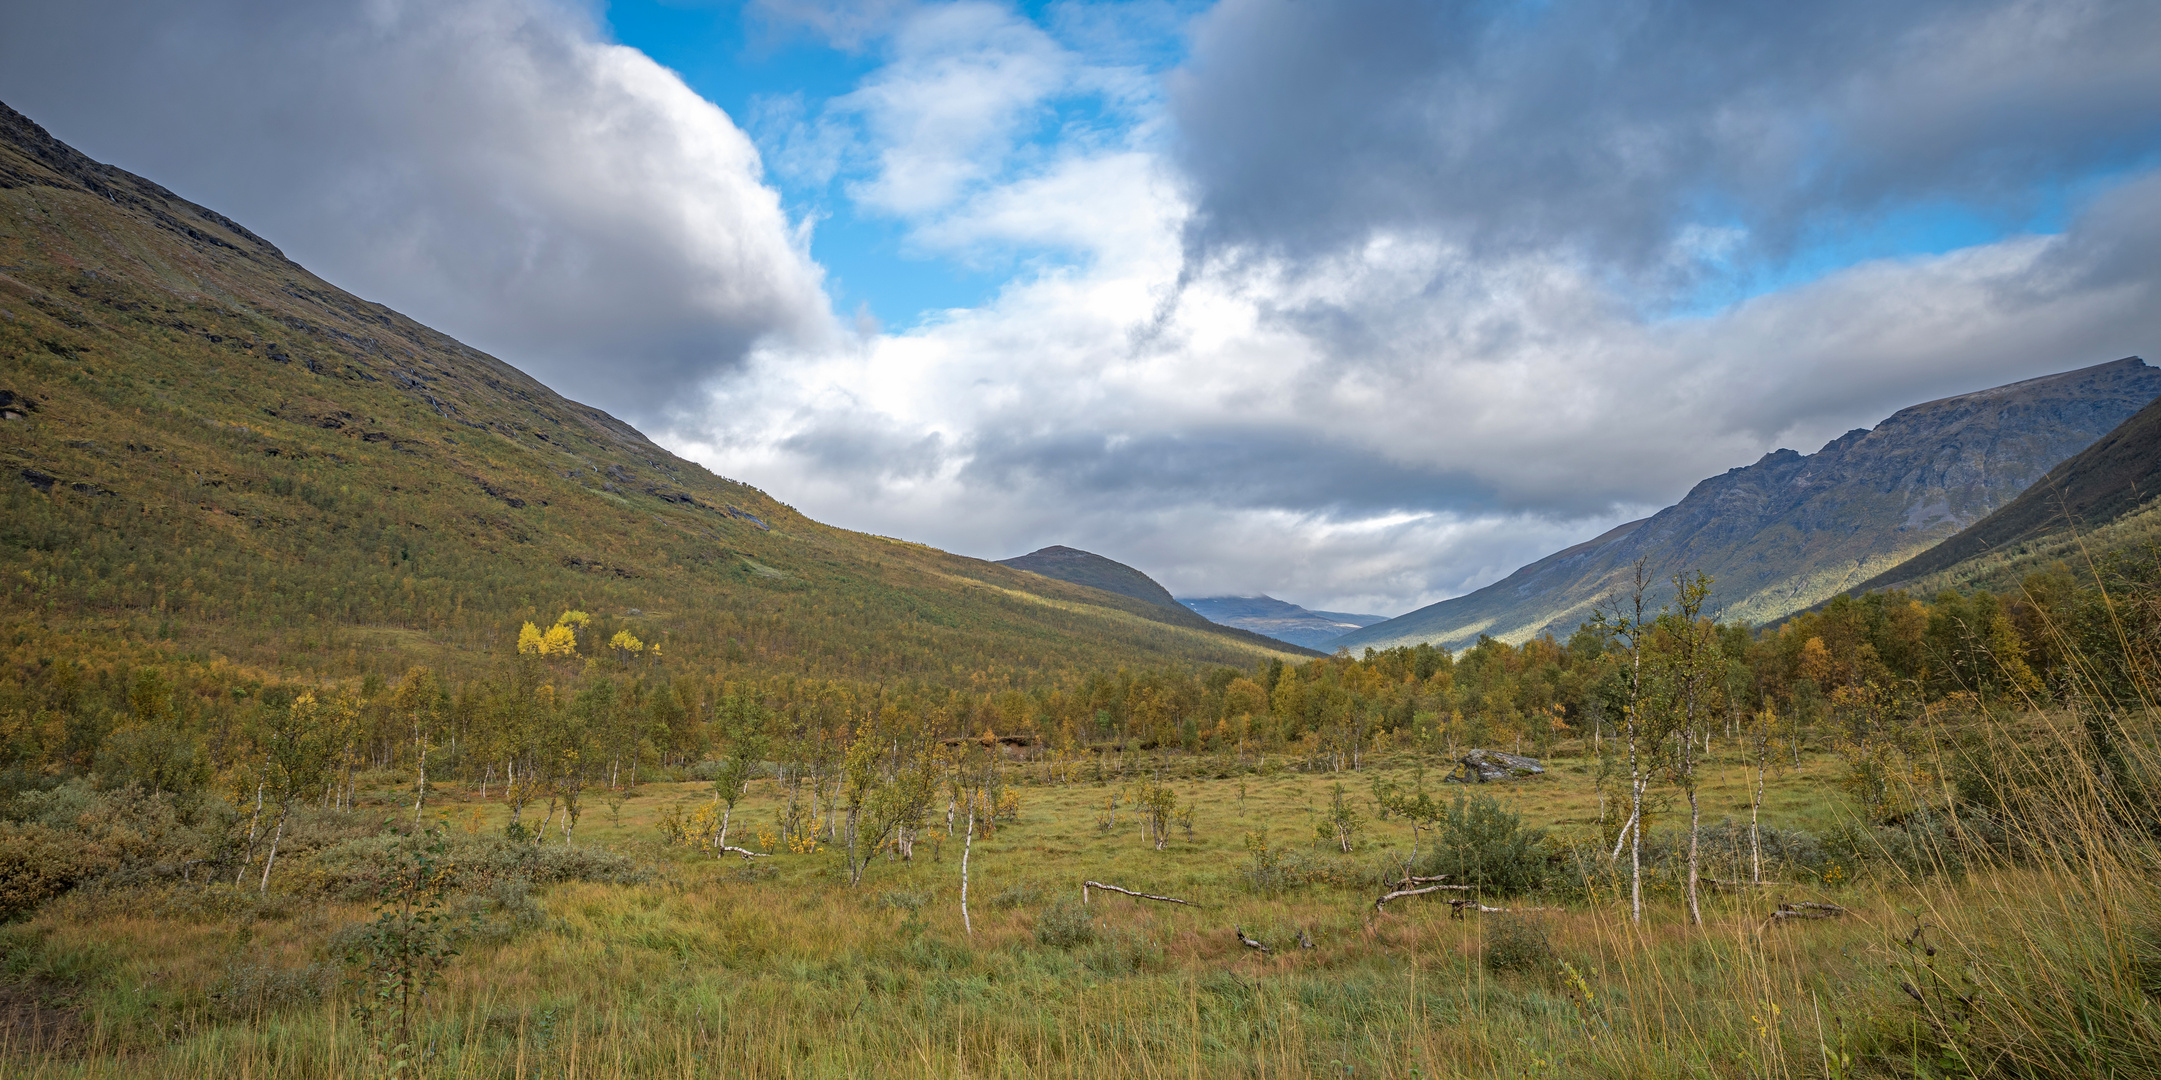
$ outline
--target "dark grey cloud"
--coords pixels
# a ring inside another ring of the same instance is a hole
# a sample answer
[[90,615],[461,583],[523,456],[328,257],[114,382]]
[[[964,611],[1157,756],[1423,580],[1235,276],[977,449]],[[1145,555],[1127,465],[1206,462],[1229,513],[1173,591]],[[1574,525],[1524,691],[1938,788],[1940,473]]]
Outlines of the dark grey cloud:
[[642,420],[666,415],[688,390],[736,367],[750,348],[773,337],[814,338],[827,330],[821,278],[761,174],[756,150],[727,117],[640,53],[607,43],[586,8],[542,0],[208,0],[178,5],[147,0],[83,0],[0,7],[0,96],[86,152],[148,176],[251,226],[317,273],[511,360],[566,393]]
[[1954,204],[2017,221],[2034,212],[2053,184],[2152,159],[2161,143],[2161,7],[2144,0],[1753,3],[1578,0],[1524,4],[1421,0],[1225,0],[1195,23],[1192,59],[1171,84],[1180,162],[1195,184],[1197,211],[1188,235],[1198,254],[1217,256],[1253,248],[1301,257],[1365,241],[1377,232],[1437,231],[1478,248],[1568,248],[1641,280],[1709,241],[1702,227],[1739,226],[1745,245],[1715,258],[1776,257],[1816,230],[1846,230],[1916,204]]
[[1287,508],[1324,517],[1354,518],[1446,506],[1468,514],[1505,510],[1491,481],[1443,462],[1415,465],[1387,457],[1373,447],[1331,437],[1325,432],[1226,426],[1220,428],[1116,434],[1091,429],[1049,433],[986,429],[973,441],[961,481],[990,490],[1049,488],[1081,497],[1123,499],[1136,506],[1214,505],[1228,510],[1254,507]]

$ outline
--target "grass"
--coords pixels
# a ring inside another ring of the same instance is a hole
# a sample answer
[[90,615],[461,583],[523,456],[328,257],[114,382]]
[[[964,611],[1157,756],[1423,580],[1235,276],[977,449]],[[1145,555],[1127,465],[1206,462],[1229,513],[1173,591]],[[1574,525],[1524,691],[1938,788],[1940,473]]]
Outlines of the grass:
[[[974,845],[970,938],[958,913],[958,840],[935,833],[913,863],[879,860],[852,890],[832,851],[747,862],[661,849],[652,838],[663,806],[706,798],[702,783],[644,786],[613,820],[596,800],[577,837],[641,855],[661,870],[647,885],[561,884],[545,892],[526,931],[472,944],[434,997],[425,1058],[408,1074],[453,1077],[769,1076],[1664,1076],[1987,1075],[1985,1055],[2056,1055],[2104,1076],[2131,1049],[2160,1046],[2151,998],[2122,992],[2138,946],[2095,932],[2097,910],[2153,929],[2153,877],[2025,867],[1956,880],[1881,878],[1840,886],[1803,883],[1709,900],[1706,927],[1691,930],[1668,895],[1636,926],[1617,896],[1599,895],[1514,916],[1451,918],[1448,906],[1408,900],[1375,917],[1368,880],[1408,840],[1400,823],[1374,822],[1359,853],[1321,851],[1312,827],[1338,775],[1275,772],[1219,779],[1209,761],[1182,758],[1173,786],[1196,807],[1195,836],[1154,851],[1125,807],[1108,833],[1096,824],[1117,783],[1023,784],[1020,817]],[[292,893],[259,901],[215,887],[227,907],[208,908],[186,888],[64,897],[6,933],[15,979],[68,989],[81,1025],[65,1049],[8,1058],[13,1074],[33,1076],[353,1077],[378,1075],[333,984],[324,942],[366,910]],[[1550,779],[1501,787],[1528,821],[1585,836],[1598,811],[1587,760],[1559,758]],[[1259,895],[1244,882],[1244,835],[1260,830],[1346,881]],[[1810,827],[1837,820],[1822,758],[1774,779],[1766,822]],[[1036,923],[1076,900],[1083,877],[1193,900],[1190,908],[1095,896],[1085,939],[1061,947],[1038,942]],[[1951,996],[2023,1002],[2045,1019],[1983,1039]],[[1490,934],[1507,918],[1551,953],[1498,974],[1481,962]],[[437,807],[453,829],[498,829],[504,808],[445,793]],[[1766,925],[1772,904],[1826,898],[1853,909],[1849,919]],[[1740,764],[1726,759],[1705,786],[1707,807],[1746,806]],[[772,792],[754,789],[733,835],[748,838],[770,817]],[[2033,1043],[2066,1028],[2092,1032],[2087,1046]],[[1264,956],[1235,941],[1234,925],[1275,948]],[[286,887],[305,890],[306,860],[295,860]],[[1341,776],[1362,797],[1367,776]]]

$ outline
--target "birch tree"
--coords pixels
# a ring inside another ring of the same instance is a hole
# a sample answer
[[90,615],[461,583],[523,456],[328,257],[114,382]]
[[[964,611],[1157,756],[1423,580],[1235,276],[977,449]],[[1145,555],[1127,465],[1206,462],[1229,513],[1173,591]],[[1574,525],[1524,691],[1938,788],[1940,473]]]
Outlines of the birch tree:
[[734,809],[746,793],[748,784],[761,771],[767,744],[767,716],[764,710],[746,696],[732,694],[721,703],[718,718],[727,747],[720,769],[713,782],[714,799],[724,807],[712,847],[716,852],[725,851]]
[[1608,607],[1594,609],[1592,624],[1625,645],[1623,719],[1630,779],[1630,813],[1621,830],[1609,862],[1617,861],[1623,844],[1628,846],[1631,920],[1642,921],[1641,858],[1640,826],[1649,776],[1643,753],[1643,655],[1652,624],[1646,617],[1649,581],[1646,559],[1640,558],[1634,563],[1628,595],[1608,598]]
[[1686,897],[1691,923],[1700,926],[1700,831],[1701,813],[1697,780],[1700,747],[1717,713],[1716,701],[1723,674],[1723,654],[1716,625],[1702,614],[1713,580],[1699,571],[1692,577],[1678,573],[1673,579],[1675,594],[1671,603],[1663,607],[1655,624],[1658,632],[1654,654],[1657,713],[1655,719],[1669,777],[1685,794],[1690,810]]
[[327,783],[333,749],[342,744],[358,717],[358,707],[342,694],[326,700],[311,692],[297,696],[288,707],[270,710],[265,723],[263,781],[276,807],[276,816],[258,890],[265,893],[293,807],[304,794],[310,797]]
[[410,730],[415,762],[414,828],[420,827],[427,788],[427,756],[440,736],[440,729],[444,716],[444,695],[439,681],[427,667],[414,666],[407,671],[392,695],[391,707]]

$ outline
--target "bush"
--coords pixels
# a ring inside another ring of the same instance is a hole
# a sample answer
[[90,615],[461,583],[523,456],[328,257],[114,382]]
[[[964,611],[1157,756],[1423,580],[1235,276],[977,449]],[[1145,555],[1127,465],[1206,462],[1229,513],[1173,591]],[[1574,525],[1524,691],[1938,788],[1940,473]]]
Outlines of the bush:
[[82,838],[39,824],[0,823],[0,921],[9,921],[26,916],[39,905],[83,883],[111,872],[118,862],[110,853]]
[[[520,878],[496,881],[484,888],[463,894],[451,905],[450,913],[454,921],[470,927],[470,940],[480,944],[503,944],[526,932],[538,929],[546,924],[546,913],[532,897],[530,884]],[[351,942],[341,938],[334,942],[333,951],[342,954],[350,950]],[[357,933],[359,923],[348,930]]]
[[257,957],[232,959],[209,993],[213,1013],[225,1019],[250,1019],[317,1004],[334,990],[338,977],[337,969],[318,963],[296,968],[274,966]]
[[1017,884],[1008,887],[996,894],[988,903],[991,908],[1001,910],[1009,910],[1038,903],[1042,898],[1041,890],[1029,884]]
[[1530,919],[1514,915],[1499,914],[1487,916],[1483,929],[1484,945],[1483,964],[1491,972],[1528,971],[1550,967],[1555,961],[1555,955],[1542,926]]
[[[600,848],[517,842],[501,836],[456,835],[447,839],[447,859],[454,888],[462,890],[482,889],[506,882],[542,885],[565,881],[585,881],[627,885],[648,882],[653,875],[648,868],[629,858]],[[354,900],[373,896],[395,864],[394,855],[403,838],[396,835],[380,835],[345,841],[321,852],[314,862],[324,892],[341,899]]]
[[929,890],[891,890],[881,894],[879,900],[881,906],[904,911],[912,914],[919,911],[930,903],[933,897]]
[[23,791],[8,803],[8,821],[0,821],[0,920],[19,918],[43,902],[77,887],[133,885],[194,876],[198,867],[220,855],[230,814],[221,801],[178,797],[170,793],[152,794],[133,787],[99,791],[78,778],[44,791]]
[[1058,902],[1045,909],[1035,920],[1034,932],[1037,941],[1046,946],[1068,949],[1094,942],[1097,936],[1092,923],[1093,913],[1084,906],[1067,899]]
[[1434,850],[1423,860],[1421,875],[1446,874],[1449,882],[1476,886],[1487,896],[1504,896],[1538,889],[1546,883],[1551,863],[1543,845],[1544,830],[1523,828],[1520,816],[1504,810],[1491,795],[1457,796],[1434,827]]

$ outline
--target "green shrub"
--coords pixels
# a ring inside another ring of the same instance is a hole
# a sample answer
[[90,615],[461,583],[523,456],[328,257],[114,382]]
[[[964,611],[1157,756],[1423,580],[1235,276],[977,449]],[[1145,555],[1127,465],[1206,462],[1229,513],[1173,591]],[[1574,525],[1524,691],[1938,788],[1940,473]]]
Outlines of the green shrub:
[[994,909],[1007,910],[1034,905],[1042,900],[1042,891],[1031,884],[1016,884],[1003,889],[990,899],[989,906]]
[[1538,889],[1546,883],[1551,863],[1542,843],[1545,830],[1524,828],[1520,816],[1504,810],[1492,796],[1483,794],[1474,796],[1458,795],[1434,826],[1433,848],[1423,861],[1421,874],[1446,874],[1449,882],[1476,886],[1487,896],[1505,896]]
[[1037,942],[1046,946],[1068,949],[1094,942],[1097,936],[1092,923],[1093,913],[1084,905],[1065,899],[1046,908],[1035,920],[1034,931]]
[[252,1019],[316,1004],[334,991],[338,978],[337,969],[315,962],[299,968],[274,966],[257,957],[234,958],[208,993],[213,1013],[225,1019]]
[[[566,881],[583,881],[630,885],[651,881],[652,870],[632,859],[601,848],[519,842],[500,836],[455,836],[446,840],[448,873],[455,889],[478,890],[504,882],[521,882],[534,886]],[[347,840],[321,851],[313,860],[323,891],[338,898],[350,900],[375,896],[385,877],[396,865],[396,854],[405,840],[394,833]]]
[[1550,967],[1555,963],[1555,955],[1542,926],[1533,920],[1517,915],[1497,914],[1485,917],[1483,961],[1485,967],[1491,972],[1530,971]]
[[930,890],[891,890],[880,894],[879,901],[881,906],[904,911],[912,914],[919,911],[930,903],[933,898]]

